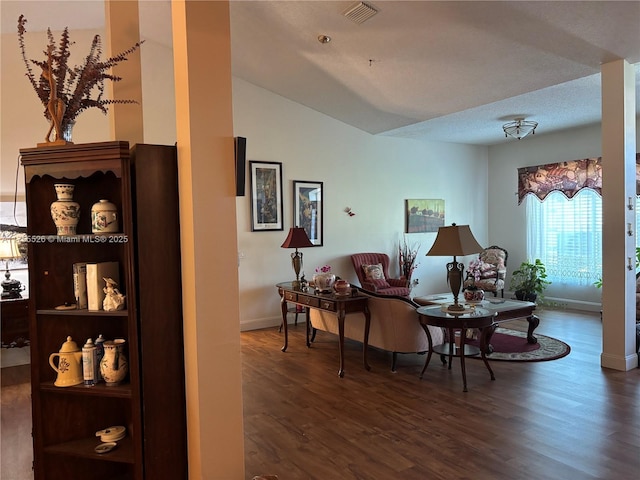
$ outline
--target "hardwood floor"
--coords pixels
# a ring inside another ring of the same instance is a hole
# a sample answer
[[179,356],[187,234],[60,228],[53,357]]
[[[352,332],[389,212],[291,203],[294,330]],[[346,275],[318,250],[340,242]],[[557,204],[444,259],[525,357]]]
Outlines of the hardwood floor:
[[[282,337],[277,328],[242,333],[246,480],[258,474],[277,474],[280,480],[314,479],[331,480],[437,480],[441,479],[506,480],[585,480],[596,479],[635,480],[640,474],[640,368],[625,373],[600,368],[601,326],[598,316],[574,311],[538,311],[542,323],[536,332],[565,340],[573,349],[568,356],[555,361],[534,363],[491,362],[497,379],[493,383],[481,361],[467,360],[468,392],[463,394],[459,365],[456,360],[451,371],[441,366],[437,358],[433,359],[422,381],[418,377],[426,357],[418,355],[399,355],[397,374],[390,373],[391,354],[370,349],[371,372],[363,370],[360,343],[346,342],[346,377],[338,378],[337,337],[321,332],[310,350],[304,346],[304,323],[290,327],[289,350],[281,353]],[[32,478],[30,471],[29,385],[2,385],[2,479],[19,480]],[[512,322],[505,327],[526,329],[525,322]]]
[[[560,360],[532,363],[491,362],[497,379],[493,383],[481,361],[467,360],[468,392],[463,394],[459,363],[455,360],[451,371],[442,367],[437,358],[432,361],[422,381],[418,377],[426,357],[418,355],[399,355],[397,374],[390,371],[391,354],[371,349],[369,357],[371,372],[362,369],[360,344],[347,342],[345,378],[338,378],[337,337],[321,332],[310,350],[304,346],[304,323],[290,328],[289,351],[281,353],[282,337],[276,328],[242,333],[246,478],[259,473],[277,474],[281,480],[308,479],[405,479],[492,479],[558,479],[634,479],[640,477],[640,368],[625,373],[600,368],[601,326],[598,315],[572,311],[540,310],[541,325],[536,332],[558,338],[570,344],[572,352]],[[519,321],[504,326],[526,330],[526,323]]]

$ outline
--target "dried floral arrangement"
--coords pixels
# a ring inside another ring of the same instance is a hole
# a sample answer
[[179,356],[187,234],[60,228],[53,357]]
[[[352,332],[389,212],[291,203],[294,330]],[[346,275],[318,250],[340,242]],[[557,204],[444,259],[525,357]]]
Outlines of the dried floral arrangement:
[[[63,140],[63,132],[67,131],[75,122],[79,114],[92,107],[98,108],[106,115],[108,105],[138,103],[134,100],[106,99],[104,93],[105,80],[119,81],[123,78],[107,73],[111,68],[121,62],[127,60],[127,56],[136,51],[144,41],[138,42],[126,51],[105,60],[101,60],[102,50],[100,35],[95,35],[88,54],[81,65],[69,66],[70,47],[74,42],[70,41],[68,26],[63,31],[57,46],[50,28],[47,29],[48,44],[44,52],[46,56],[44,61],[28,59],[26,51],[25,38],[27,19],[21,14],[18,21],[18,40],[28,79],[45,108],[44,115],[51,125],[45,139],[46,143],[71,143]],[[39,67],[41,71],[35,74],[32,64]],[[51,132],[55,133],[55,141],[50,140]]]
[[418,252],[420,248],[420,244],[416,242],[410,245],[407,241],[406,236],[404,236],[399,246],[399,266],[401,275],[406,279],[408,287],[411,289],[419,283],[419,279],[412,279],[412,275],[418,264],[416,261]]

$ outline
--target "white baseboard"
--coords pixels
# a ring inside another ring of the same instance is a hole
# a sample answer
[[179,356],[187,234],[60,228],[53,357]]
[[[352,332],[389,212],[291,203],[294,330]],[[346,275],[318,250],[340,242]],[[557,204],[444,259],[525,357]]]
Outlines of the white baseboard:
[[553,297],[547,297],[545,296],[543,300],[543,304],[552,308],[563,308],[579,310],[583,311],[596,312],[600,312],[602,309],[602,303],[583,301],[568,299]]
[[[255,330],[274,327],[279,327],[282,320],[280,316],[276,317],[272,317],[259,319],[249,320],[251,321],[240,322],[240,331],[246,331]],[[304,314],[301,314],[298,320],[298,324],[304,325],[305,319]],[[291,316],[288,320],[288,325],[293,325],[295,322],[295,317]]]
[[254,319],[248,321],[240,322],[240,331],[246,331],[255,330],[279,326],[282,321],[282,317],[272,317],[268,318]]

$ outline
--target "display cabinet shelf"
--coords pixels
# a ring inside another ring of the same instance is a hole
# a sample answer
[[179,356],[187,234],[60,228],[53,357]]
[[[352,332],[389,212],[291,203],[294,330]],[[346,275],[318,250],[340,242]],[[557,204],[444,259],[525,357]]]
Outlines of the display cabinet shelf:
[[[29,332],[31,359],[31,390],[35,480],[64,480],[90,477],[95,480],[188,479],[185,400],[178,200],[177,151],[175,146],[137,145],[130,149],[127,142],[114,141],[98,143],[22,149],[20,153],[25,176],[29,270]],[[94,339],[101,333],[106,340],[124,338],[129,372],[124,382],[116,387],[107,385],[59,387],[53,384],[60,373],[49,365],[50,354],[57,353],[69,335],[80,349],[88,337]],[[118,311],[59,309],[54,307],[74,305],[73,264],[81,262],[118,262],[118,289],[126,298],[126,308]],[[58,183],[74,184],[73,199],[81,207],[76,235],[58,236],[50,211],[51,203],[58,200],[53,186]],[[116,206],[120,232],[114,233],[92,233],[91,206],[106,198]],[[101,442],[93,433],[111,425],[127,426],[127,435],[112,452],[100,454],[93,449]],[[165,278],[172,278],[172,289],[158,293],[158,284]],[[171,425],[171,435],[167,434],[166,425]]]
[[55,454],[58,456],[64,456],[88,458],[94,460],[133,464],[134,462],[134,450],[132,438],[127,436],[117,442],[117,447],[110,452],[99,454],[95,452],[95,447],[101,443],[100,438],[94,436],[57,444],[50,445],[45,447],[44,451],[49,454]]
[[80,385],[67,387],[58,387],[54,385],[53,381],[47,381],[40,384],[39,389],[44,392],[54,393],[60,395],[79,395],[94,396],[129,399],[132,395],[131,386],[129,383],[125,383],[113,386],[107,386],[103,383],[98,383],[97,385],[90,387],[86,387],[82,384]]
[[53,308],[49,309],[39,309],[35,311],[39,315],[49,315],[72,316],[91,316],[114,317],[126,317],[129,315],[128,310],[111,311],[95,310],[80,309],[62,310]]

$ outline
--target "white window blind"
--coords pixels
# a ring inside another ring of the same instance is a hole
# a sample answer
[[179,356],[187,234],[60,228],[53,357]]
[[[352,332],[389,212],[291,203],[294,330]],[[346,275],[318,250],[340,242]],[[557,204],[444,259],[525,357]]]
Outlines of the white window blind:
[[526,202],[527,234],[527,251],[530,260],[538,258],[545,264],[549,281],[580,286],[592,285],[601,275],[602,267],[602,198],[591,189],[584,189],[570,200],[559,192],[553,192],[542,202],[533,196],[528,196]]

